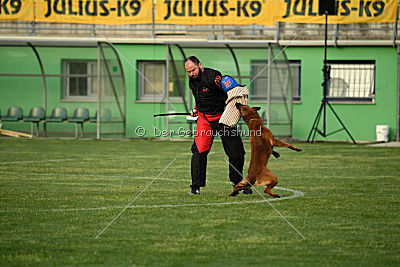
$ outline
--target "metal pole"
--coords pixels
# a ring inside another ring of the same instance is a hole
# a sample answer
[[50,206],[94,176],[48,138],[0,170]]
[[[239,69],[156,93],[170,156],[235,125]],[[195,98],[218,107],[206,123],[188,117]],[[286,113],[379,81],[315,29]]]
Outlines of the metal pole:
[[271,54],[272,56],[271,49],[271,45],[269,42],[268,47],[268,72],[267,77],[268,75],[267,90],[267,128],[270,128],[270,120],[271,102],[271,69],[270,65],[271,61]]
[[31,25],[32,27],[30,35],[32,36],[36,36],[36,4],[38,3],[35,3],[34,6],[34,21],[32,21]]
[[238,61],[234,52],[232,48],[229,44],[226,44],[226,46],[230,51],[234,61],[236,68],[238,76],[239,83],[242,84],[241,75],[239,66]]
[[117,58],[118,64],[120,68],[121,73],[121,77],[123,89],[123,132],[124,138],[126,135],[126,87],[125,76],[122,64],[118,53],[114,48],[114,47],[107,43],[107,45],[111,48],[114,53],[116,58]]
[[339,24],[336,24],[335,29],[334,45],[336,48],[337,46],[337,42],[339,38]]
[[101,71],[100,72],[101,64],[101,60],[100,62],[101,54],[101,46],[99,41],[98,44],[97,63],[97,84],[98,88],[97,97],[98,97],[97,102],[97,133],[96,138],[99,139],[100,139],[100,127],[101,105],[101,81],[100,77]]
[[400,124],[400,48],[398,45],[397,50],[398,62],[397,85],[397,118],[396,123],[397,121],[396,128],[396,141],[400,141],[400,128],[399,130]]
[[107,73],[111,86],[116,102],[122,118],[123,116],[124,118],[124,113],[123,108],[122,108],[118,98],[118,94],[116,88],[116,87],[112,78],[112,74],[110,70],[109,64],[106,59],[106,57],[103,50],[101,48],[101,53],[104,59],[104,64],[106,68]]
[[281,22],[276,22],[276,26],[277,24],[275,39],[276,43],[279,43],[280,39],[281,29]]
[[[45,114],[46,116],[47,104],[47,92],[46,79],[43,65],[40,57],[39,54],[36,49],[32,44],[28,42],[28,45],[31,47],[35,54],[37,58],[41,72],[42,76],[43,90],[43,106]],[[44,132],[44,136],[47,137],[47,131],[46,122],[45,120],[43,124]]]
[[[182,55],[184,60],[186,60],[186,56],[183,49],[180,45],[176,44],[175,43],[176,48],[177,46],[180,51]],[[193,107],[192,91],[189,89],[190,102],[188,103],[190,103],[189,106],[191,110]],[[185,91],[185,88],[184,89]]]
[[[324,91],[323,96],[323,100],[326,104],[327,86],[328,79],[327,74],[327,50],[328,24],[328,14],[329,13],[325,12],[325,31],[324,50],[324,61],[323,66],[324,84],[323,88]],[[323,112],[324,112],[323,117],[323,135],[325,138],[326,132],[326,107],[324,103],[324,107]]]
[[152,24],[151,29],[152,33],[151,37],[154,38],[155,38],[155,10],[156,0],[153,1],[152,12]]
[[397,34],[398,26],[399,12],[400,6],[398,6],[397,10],[394,24],[393,37],[393,46],[396,46]]
[[[165,76],[166,74],[165,82],[166,80],[165,89],[166,87],[165,94],[165,101],[164,99],[165,105],[165,113],[169,113],[169,105],[168,101],[169,95],[169,91],[168,87],[169,83],[169,55],[170,57],[169,51],[170,49],[169,44],[167,44],[166,49],[166,71]],[[167,115],[166,117],[166,128],[167,134],[169,131],[169,119]]]
[[[184,93],[182,88],[181,87],[178,71],[176,66],[176,62],[174,60],[173,54],[171,50],[171,47],[168,45],[169,54],[171,59],[172,70],[173,70],[176,81],[177,88],[179,93],[180,93],[186,112],[190,112],[189,111],[186,101]],[[168,78],[169,80],[169,76],[168,74]],[[170,88],[168,87],[167,87],[168,89]]]

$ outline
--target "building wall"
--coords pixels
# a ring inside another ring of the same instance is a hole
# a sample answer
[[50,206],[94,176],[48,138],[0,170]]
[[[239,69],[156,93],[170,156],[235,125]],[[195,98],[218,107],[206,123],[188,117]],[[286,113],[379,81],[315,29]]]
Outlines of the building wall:
[[[396,128],[397,76],[397,55],[395,47],[328,47],[328,59],[359,60],[376,60],[376,68],[375,103],[364,104],[332,103],[332,106],[352,135],[358,141],[375,141],[375,127],[379,124],[386,124],[390,126],[390,140],[394,139]],[[130,138],[139,137],[135,131],[139,125],[147,131],[145,137],[151,137],[160,130],[165,130],[165,118],[159,117],[154,119],[153,114],[165,112],[165,103],[153,103],[141,102],[138,98],[138,74],[134,67],[138,68],[138,60],[166,60],[166,46],[159,44],[116,44],[117,49],[129,60],[121,59],[125,75],[127,89],[126,94],[126,106],[127,122],[126,137]],[[306,140],[318,111],[322,97],[322,71],[323,47],[298,47],[288,46],[285,51],[290,60],[301,60],[301,101],[293,105],[293,137],[302,140]],[[8,108],[15,105],[23,107],[25,115],[28,115],[29,109],[35,106],[41,106],[43,102],[43,94],[41,78],[13,77],[0,77],[0,102],[1,114],[5,115]],[[14,51],[16,48],[0,49],[0,73],[41,73],[33,53],[30,49]],[[97,49],[38,48],[39,52],[44,63],[46,73],[60,74],[62,66],[62,59],[97,59]],[[67,107],[70,117],[75,107],[88,107],[92,117],[97,109],[97,102],[79,102],[62,100],[62,78],[47,78],[48,96],[47,94],[48,110],[46,114],[50,115],[51,109],[58,106]],[[226,52],[216,51],[208,53],[192,50],[187,53],[198,55],[207,67],[207,62],[220,62],[215,66],[210,66],[232,75],[236,74],[236,70],[232,63],[231,55]],[[63,135],[73,135],[74,129],[73,124],[52,124],[48,123],[48,131],[62,132]],[[254,54],[261,55],[264,51],[252,52],[242,51],[237,55],[245,76],[250,61],[245,57]],[[30,123],[3,123],[3,128],[29,132]],[[328,108],[327,117],[328,133],[340,128],[338,121],[333,117],[333,113]],[[317,136],[317,140],[350,141],[346,132],[342,131],[325,138]],[[170,124],[170,130],[178,131],[181,126],[188,130],[188,124]],[[85,124],[85,131],[93,134],[96,130],[95,124]],[[184,112],[183,104],[179,101],[172,101],[178,112]],[[186,118],[177,116],[170,121],[185,121]],[[189,89],[186,85],[186,101],[190,103]],[[262,103],[249,103],[262,107],[264,111],[266,106]],[[246,84],[248,80],[244,79],[242,83]],[[174,109],[170,104],[169,109]]]
[[[44,100],[42,77],[0,77],[0,106],[2,116],[6,115],[8,108],[15,106],[19,106],[23,108],[24,116],[28,115],[31,108],[38,106],[43,106]],[[39,64],[31,47],[1,47],[0,52],[0,73],[41,74]],[[36,47],[37,50],[43,63],[45,74],[62,74],[62,59],[97,60],[97,48],[64,48]],[[47,95],[47,114],[49,117],[54,107],[62,107],[66,108],[70,117],[73,115],[73,111],[78,107],[84,107],[89,109],[91,116],[94,116],[97,107],[97,103],[93,101],[88,102],[63,100],[62,82],[62,78],[58,77],[46,77]],[[73,135],[75,130],[75,123],[47,123],[47,130],[50,132],[56,132],[63,136]],[[4,129],[16,130],[26,132],[30,131],[30,122],[2,122]],[[95,124],[85,124],[85,132],[95,132],[96,128]]]
[[[376,60],[376,68],[375,103],[362,104],[344,103],[332,103],[331,105],[355,140],[360,141],[371,141],[376,140],[376,125],[390,125],[390,138],[392,141],[396,133],[397,70],[397,56],[396,49],[392,47],[339,47],[337,48],[329,47],[327,54],[328,60]],[[323,47],[289,47],[285,50],[289,59],[300,59],[302,68],[301,87],[301,102],[294,105],[294,109],[293,136],[301,140],[306,140],[318,111],[320,106],[323,93],[321,84],[323,80],[322,71],[324,50],[323,52]],[[338,121],[334,116],[330,109],[327,109],[327,133],[342,128]],[[351,140],[345,131],[341,131],[326,138],[319,137],[315,140]]]

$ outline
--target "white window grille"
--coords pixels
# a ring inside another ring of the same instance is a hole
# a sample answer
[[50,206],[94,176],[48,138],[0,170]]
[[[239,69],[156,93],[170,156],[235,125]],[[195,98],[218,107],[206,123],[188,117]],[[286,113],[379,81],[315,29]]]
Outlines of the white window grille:
[[327,64],[330,68],[330,78],[328,85],[327,98],[334,100],[349,101],[366,101],[368,102],[373,101],[375,90],[375,62],[371,61],[328,61]]

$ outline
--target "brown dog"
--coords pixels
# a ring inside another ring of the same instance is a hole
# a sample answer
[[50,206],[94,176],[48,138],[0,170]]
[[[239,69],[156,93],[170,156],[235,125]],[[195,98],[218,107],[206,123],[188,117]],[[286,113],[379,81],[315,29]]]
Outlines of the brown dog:
[[230,196],[236,196],[240,190],[247,189],[253,185],[260,186],[267,186],[264,192],[274,197],[280,198],[280,196],[270,191],[278,183],[277,178],[267,167],[268,160],[271,154],[277,152],[273,152],[273,146],[286,147],[299,152],[302,150],[287,143],[275,139],[271,131],[264,126],[261,118],[258,113],[259,107],[251,107],[237,103],[236,106],[240,111],[242,117],[249,129],[251,148],[251,159],[247,177],[242,180],[241,182],[234,186],[234,189]]

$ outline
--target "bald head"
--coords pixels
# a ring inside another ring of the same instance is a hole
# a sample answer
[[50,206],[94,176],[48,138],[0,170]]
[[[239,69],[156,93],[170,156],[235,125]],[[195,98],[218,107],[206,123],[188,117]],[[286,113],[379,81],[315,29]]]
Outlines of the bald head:
[[198,58],[194,56],[189,56],[185,61],[185,68],[190,78],[196,79],[199,78],[200,75],[203,70],[203,68],[202,64],[198,59]]

